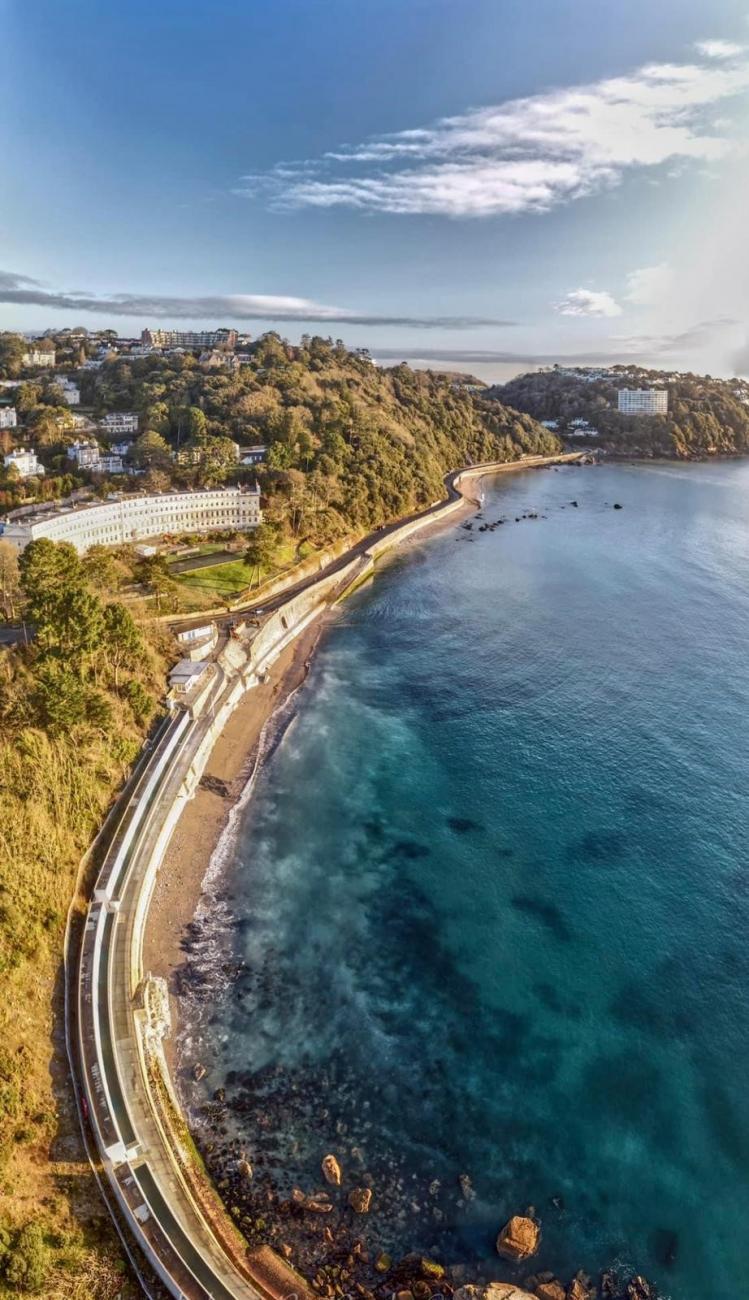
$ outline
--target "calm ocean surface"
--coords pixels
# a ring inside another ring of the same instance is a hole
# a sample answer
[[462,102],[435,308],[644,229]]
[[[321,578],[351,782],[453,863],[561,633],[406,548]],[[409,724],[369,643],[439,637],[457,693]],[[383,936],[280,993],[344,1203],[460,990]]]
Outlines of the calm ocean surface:
[[[486,1275],[513,1276],[494,1254],[494,1237],[508,1216],[533,1204],[542,1220],[542,1249],[532,1265],[568,1277],[581,1266],[593,1273],[617,1260],[648,1275],[672,1300],[736,1300],[746,1286],[749,1227],[749,463],[528,472],[489,484],[484,517],[510,522],[481,536],[456,526],[403,552],[345,607],[322,641],[294,717],[263,770],[239,823],[230,866],[207,909],[194,958],[206,981],[185,1003],[185,1053],[210,1065],[207,1079],[186,1089],[196,1114],[213,1087],[226,1085],[230,1132],[241,1135],[256,1166],[286,1188],[320,1186],[319,1159],[329,1150],[376,1189],[366,1240],[398,1251],[433,1250],[445,1261],[474,1261]],[[462,1196],[458,1175],[469,1175],[475,1195]],[[514,522],[529,509],[546,517]]]

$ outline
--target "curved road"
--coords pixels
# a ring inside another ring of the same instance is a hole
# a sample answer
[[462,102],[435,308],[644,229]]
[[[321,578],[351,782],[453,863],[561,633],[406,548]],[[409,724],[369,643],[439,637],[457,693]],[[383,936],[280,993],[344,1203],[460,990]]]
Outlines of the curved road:
[[[205,1219],[175,1160],[150,1095],[142,1049],[143,983],[139,917],[150,881],[149,870],[178,793],[231,685],[219,664],[213,664],[214,680],[196,718],[184,707],[164,721],[120,808],[119,819],[98,877],[80,943],[76,997],[70,999],[69,1040],[74,1045],[84,1127],[90,1126],[118,1211],[145,1256],[172,1296],[188,1300],[257,1300],[262,1297],[308,1299],[310,1291],[279,1258],[245,1263],[242,1251],[231,1244],[232,1239]],[[436,514],[447,503],[443,501],[370,535],[323,569],[259,605],[266,614],[341,569],[410,522]],[[551,458],[533,458],[505,466],[469,466],[471,478],[482,471],[525,467],[580,458],[576,455]],[[445,481],[448,502],[460,498],[458,483],[465,470],[448,475]]]

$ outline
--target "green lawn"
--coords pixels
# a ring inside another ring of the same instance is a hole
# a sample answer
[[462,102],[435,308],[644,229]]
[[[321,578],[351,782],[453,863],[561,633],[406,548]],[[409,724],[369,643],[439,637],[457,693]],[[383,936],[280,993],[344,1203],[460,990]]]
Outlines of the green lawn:
[[[266,570],[251,570],[241,558],[174,576],[176,580],[185,591],[186,596],[202,596],[204,604],[210,604],[215,597],[217,603],[236,599],[252,582],[253,588],[282,570],[290,567],[296,558],[296,549],[293,543],[287,541],[278,548],[273,565]],[[303,548],[302,555],[308,554],[308,548]]]

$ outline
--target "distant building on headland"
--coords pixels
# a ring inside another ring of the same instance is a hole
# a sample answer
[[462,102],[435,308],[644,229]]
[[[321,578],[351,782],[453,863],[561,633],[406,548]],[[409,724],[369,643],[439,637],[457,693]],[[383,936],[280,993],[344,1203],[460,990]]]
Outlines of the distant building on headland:
[[31,349],[23,354],[22,361],[23,366],[43,367],[54,368],[56,361],[56,353],[54,349]]
[[647,415],[666,414],[668,410],[668,389],[633,389],[623,388],[618,391],[618,412],[625,414]]
[[26,450],[22,448],[17,448],[4,456],[4,468],[14,468],[18,474],[20,478],[25,478],[43,475],[45,471],[44,467],[38,460],[36,454],[33,450]]
[[244,531],[257,527],[261,523],[260,490],[257,484],[254,489],[224,488],[201,491],[180,491],[134,496],[112,496],[107,501],[77,505],[65,502],[31,512],[27,509],[11,512],[4,522],[2,537],[21,550],[33,540],[44,537],[56,542],[69,541],[82,554],[94,545],[121,545],[166,534],[231,530]]
[[177,347],[211,349],[216,347],[235,348],[238,336],[236,330],[224,328],[212,331],[185,331],[169,329],[143,329],[140,340],[144,345],[157,348],[166,348]]

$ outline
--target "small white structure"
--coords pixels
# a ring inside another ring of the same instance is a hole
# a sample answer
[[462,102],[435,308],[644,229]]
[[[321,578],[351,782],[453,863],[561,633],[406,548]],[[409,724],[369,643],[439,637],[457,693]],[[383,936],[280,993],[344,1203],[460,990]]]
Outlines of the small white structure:
[[99,458],[98,463],[92,467],[92,471],[98,473],[115,475],[124,473],[125,469],[123,464],[122,457],[116,454],[110,454],[105,452],[101,452]]
[[15,428],[17,425],[17,415],[15,407],[9,406],[7,407],[0,407],[0,429]]
[[202,659],[214,650],[218,639],[218,629],[215,621],[205,625],[178,633],[176,639],[185,658],[195,661]]
[[618,391],[618,412],[625,414],[645,415],[666,414],[668,410],[668,389],[633,389],[623,388]]
[[45,474],[45,469],[38,460],[34,451],[17,448],[4,456],[4,464],[6,468],[15,468],[20,478],[28,478]]
[[110,449],[111,454],[121,457],[129,456],[133,443],[133,439],[124,439],[110,445]]
[[99,426],[102,432],[109,435],[137,434],[139,418],[137,412],[127,411],[107,413],[99,422]]
[[261,463],[266,459],[268,449],[265,445],[259,444],[239,449],[239,456],[240,462],[244,465],[251,465]]
[[170,688],[175,694],[184,695],[196,688],[201,682],[210,667],[210,661],[204,660],[194,661],[188,658],[182,658],[169,673],[168,682]]
[[23,366],[54,368],[56,361],[56,353],[54,349],[46,350],[33,348],[23,354],[22,361]]
[[55,380],[55,385],[62,390],[65,402],[70,406],[75,406],[80,404],[80,389],[71,380],[66,377],[60,377]]

